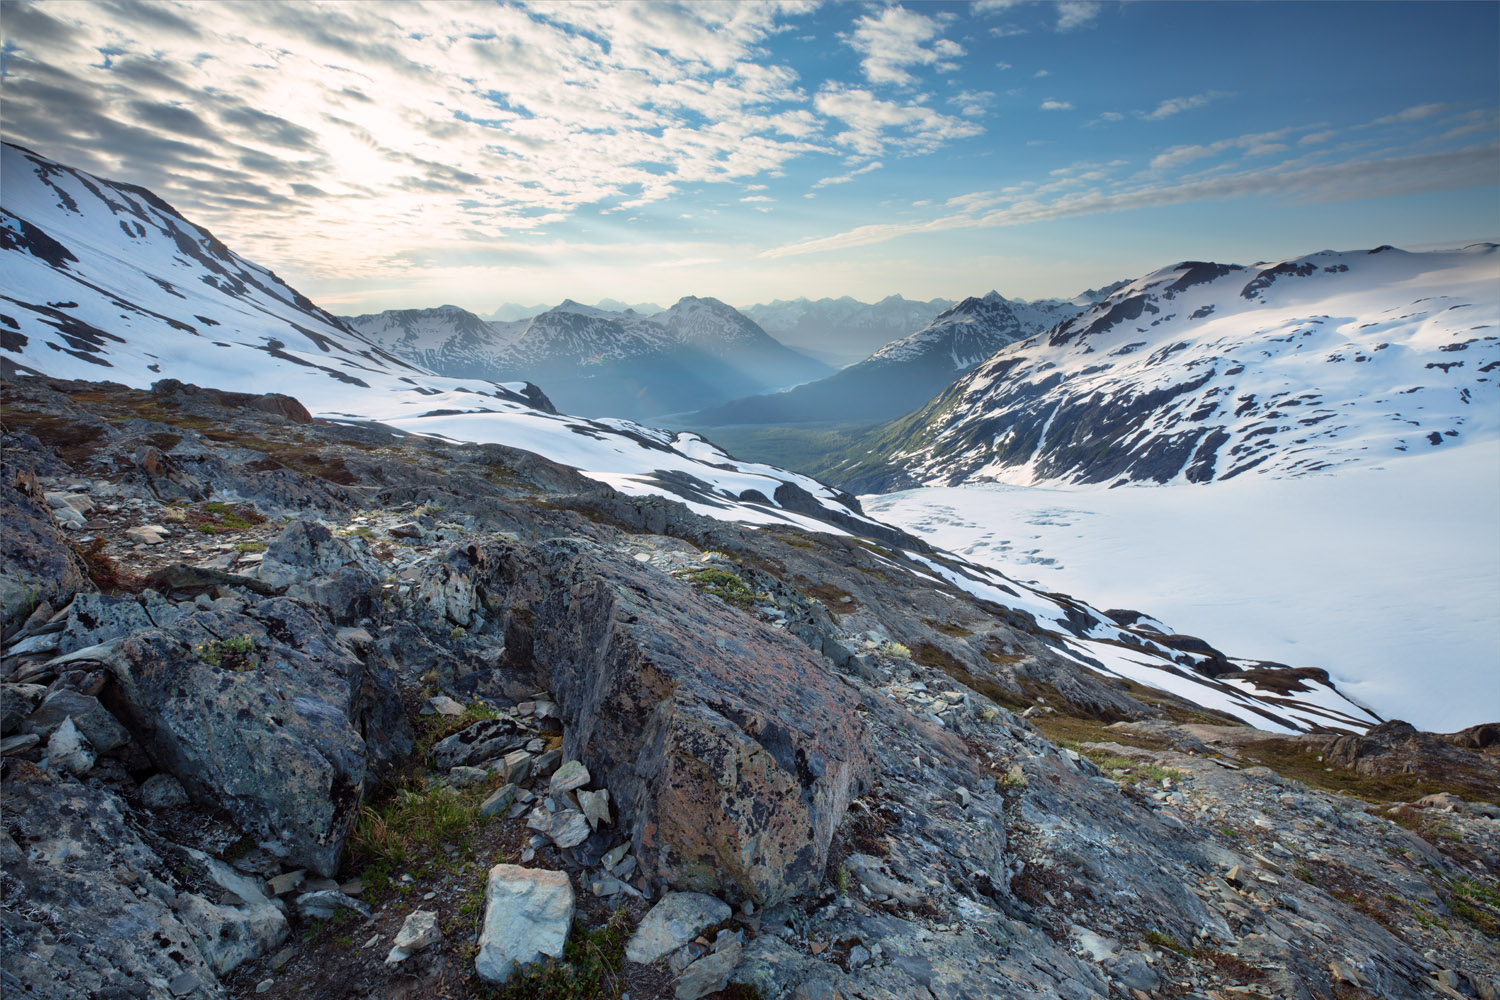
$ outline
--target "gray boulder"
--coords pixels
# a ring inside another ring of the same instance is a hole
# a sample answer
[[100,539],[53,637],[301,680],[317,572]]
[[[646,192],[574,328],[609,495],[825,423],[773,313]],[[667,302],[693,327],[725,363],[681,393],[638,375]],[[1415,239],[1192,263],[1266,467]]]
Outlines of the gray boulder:
[[665,895],[643,919],[626,947],[626,959],[633,962],[648,964],[668,955],[694,939],[705,930],[728,919],[733,911],[729,906],[717,898],[699,893],[679,892]]
[[476,970],[481,979],[491,984],[502,984],[509,980],[515,966],[530,964],[544,956],[561,957],[570,930],[575,904],[574,893],[566,873],[500,864],[490,868],[486,888],[486,907],[480,933]]
[[[338,640],[335,632],[295,601],[280,598],[262,602],[241,615],[199,610],[167,628],[147,630],[120,641],[102,655],[116,680],[121,709],[159,767],[178,778],[197,802],[224,807],[257,841],[290,862],[332,876],[364,790],[370,759],[361,731],[370,715],[399,716],[395,692]],[[218,635],[245,639],[253,648],[250,653],[227,655]]]
[[59,688],[48,694],[34,712],[27,717],[21,727],[22,731],[34,733],[46,738],[70,717],[97,752],[105,753],[129,743],[130,732],[93,696],[69,689]]
[[69,607],[66,623],[59,645],[59,652],[65,654],[151,627],[155,624],[137,599],[86,593],[78,595]]
[[201,948],[193,925],[202,912],[173,910],[178,889],[162,879],[172,867],[139,836],[117,797],[69,778],[49,774],[32,767],[10,767],[3,785],[8,835],[0,836],[0,864],[26,906],[7,906],[0,915],[4,922],[6,992],[58,1000],[89,1000],[109,996],[169,1000],[171,982],[180,975],[191,974],[199,984],[198,998],[224,998],[212,965]]
[[444,770],[458,766],[477,766],[499,758],[526,745],[535,734],[504,716],[480,721],[434,745],[433,754],[437,767]]
[[44,601],[58,608],[65,607],[78,591],[94,589],[83,560],[71,546],[49,512],[33,477],[22,474],[13,482],[0,483],[0,632],[8,636],[18,629],[36,607]]

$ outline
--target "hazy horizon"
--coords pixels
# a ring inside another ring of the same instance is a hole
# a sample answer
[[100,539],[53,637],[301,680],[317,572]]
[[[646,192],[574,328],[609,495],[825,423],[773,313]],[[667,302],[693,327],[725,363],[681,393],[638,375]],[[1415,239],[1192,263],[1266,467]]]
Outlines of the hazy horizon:
[[452,303],[484,315],[509,302],[673,301],[692,294],[741,305],[804,297],[959,299],[993,289],[1010,298],[1064,297],[1189,258],[1243,263],[1386,244],[1418,249],[1494,240],[1500,209],[1496,38],[1500,5],[1462,3],[1029,3],[1000,0],[923,5],[737,4],[376,4],[6,3],[0,20],[5,138],[72,165],[149,188],[326,307],[345,314]]

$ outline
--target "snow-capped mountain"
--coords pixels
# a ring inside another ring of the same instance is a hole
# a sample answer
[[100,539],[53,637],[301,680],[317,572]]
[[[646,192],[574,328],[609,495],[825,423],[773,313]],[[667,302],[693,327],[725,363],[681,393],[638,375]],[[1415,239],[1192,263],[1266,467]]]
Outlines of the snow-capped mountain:
[[[937,586],[961,588],[1031,620],[1078,668],[1165,689],[1267,728],[1288,731],[1328,726],[1356,731],[1380,720],[1314,676],[1287,698],[1285,684],[1261,687],[1264,672],[1168,634],[1150,620],[1121,622],[1078,601],[1026,587],[993,570],[936,550],[865,516],[853,498],[801,474],[736,460],[697,434],[650,429],[623,419],[589,420],[557,413],[534,385],[442,377],[384,352],[261,267],[243,259],[147,190],[98,178],[7,143],[0,152],[4,196],[0,211],[0,366],[6,380],[36,377],[112,381],[141,389],[165,378],[251,395],[275,390],[298,398],[315,417],[335,421],[379,421],[411,433],[462,441],[503,443],[569,466],[628,495],[670,497],[699,514],[723,520],[874,538],[889,547],[887,558],[915,566]],[[573,306],[559,322],[615,321]],[[688,315],[715,306],[702,304],[682,309],[684,329]],[[411,330],[421,331],[421,317],[411,317]]]
[[[533,451],[635,495],[654,494],[681,500],[702,513],[757,523],[797,524],[835,530],[844,523],[888,531],[862,517],[850,499],[804,476],[735,461],[694,434],[668,434],[618,419],[596,421],[558,414],[535,384],[443,377],[394,356],[353,331],[266,269],[234,254],[210,233],[143,188],[114,183],[5,143],[0,149],[3,190],[0,211],[0,365],[6,378],[39,375],[68,379],[108,380],[139,388],[169,378],[228,391],[291,394],[319,418],[379,420],[409,431],[507,444]],[[396,341],[409,332],[395,321],[386,329]],[[409,330],[422,330],[422,317],[412,316]]]
[[1061,302],[1034,305],[1012,303],[993,291],[982,297],[970,297],[947,309],[915,332],[883,346],[871,356],[824,379],[785,392],[743,399],[694,414],[693,421],[704,426],[739,424],[791,424],[827,421],[872,422],[891,419],[910,411],[1003,346],[1055,323],[1059,316],[1072,316],[1080,307]]
[[516,332],[499,324],[492,324],[457,306],[445,305],[436,308],[391,310],[342,319],[344,323],[368,340],[399,357],[428,369],[456,377],[487,377],[490,373],[491,359],[508,345]]
[[1042,334],[1004,348],[919,410],[859,445],[859,455],[823,468],[826,475],[859,491],[881,491],[906,485],[993,481],[1013,483],[1196,482],[1228,479],[1246,472],[1290,477],[1350,463],[1378,462],[1406,452],[1492,440],[1500,429],[1500,256],[1492,243],[1450,252],[1410,253],[1384,246],[1370,251],[1321,253],[1252,267],[1187,261],[1155,272],[1114,291],[1104,302]]
[[848,296],[836,298],[781,300],[746,307],[741,311],[778,340],[836,367],[845,367],[864,359],[886,344],[928,324],[936,315],[956,304],[953,300],[936,298],[929,301],[909,300],[899,295],[891,295],[875,303],[865,303]]
[[500,379],[525,379],[543,384],[562,409],[590,416],[650,417],[710,405],[738,396],[791,385],[827,374],[829,368],[781,345],[743,315],[716,299],[687,297],[653,317],[628,309],[617,311],[568,300],[531,318],[492,324],[453,306],[422,310],[393,310],[346,319],[350,326],[394,354],[446,375]]

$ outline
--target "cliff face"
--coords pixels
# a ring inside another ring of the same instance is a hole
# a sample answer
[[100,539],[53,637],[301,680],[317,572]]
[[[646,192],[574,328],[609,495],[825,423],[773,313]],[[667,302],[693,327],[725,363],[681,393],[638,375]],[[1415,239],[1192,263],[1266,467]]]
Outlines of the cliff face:
[[[1271,732],[1087,666],[1070,643],[1105,626],[1081,604],[1054,618],[980,598],[954,583],[965,567],[893,531],[879,540],[787,526],[754,528],[708,519],[661,497],[628,497],[563,465],[502,445],[458,445],[370,424],[319,422],[284,399],[23,378],[6,381],[4,473],[3,888],[4,982],[17,997],[482,996],[498,978],[510,996],[830,996],[1492,996],[1500,859],[1500,767],[1484,733],[1442,741],[1387,724],[1368,734]],[[1167,636],[1185,649],[1183,673],[1230,690],[1207,645]],[[1265,712],[1315,677],[1268,680]],[[537,904],[537,920],[517,930],[518,900]]]

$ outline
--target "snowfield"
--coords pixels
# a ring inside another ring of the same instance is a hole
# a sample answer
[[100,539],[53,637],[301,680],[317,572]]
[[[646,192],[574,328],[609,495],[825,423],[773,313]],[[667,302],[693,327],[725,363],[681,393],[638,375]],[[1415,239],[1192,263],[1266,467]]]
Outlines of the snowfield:
[[1142,610],[1182,633],[1203,636],[1228,655],[1328,669],[1342,693],[1364,702],[1385,718],[1402,718],[1426,730],[1449,731],[1500,718],[1500,444],[1487,443],[1400,457],[1379,465],[1290,479],[1247,477],[1205,486],[1036,488],[991,484],[925,488],[861,499],[867,513],[1046,591],[1069,592],[1097,607]]

